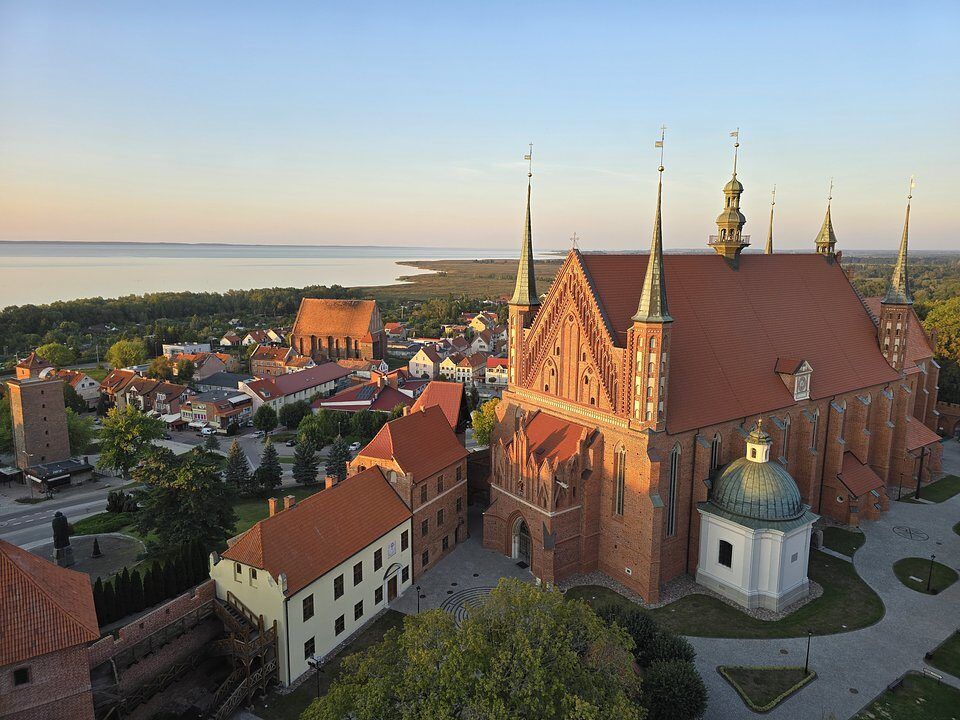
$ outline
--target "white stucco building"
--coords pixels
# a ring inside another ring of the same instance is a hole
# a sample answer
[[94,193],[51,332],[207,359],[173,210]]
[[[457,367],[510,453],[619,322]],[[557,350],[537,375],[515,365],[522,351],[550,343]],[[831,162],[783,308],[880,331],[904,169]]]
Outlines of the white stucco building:
[[701,518],[699,562],[696,581],[747,608],[763,608],[778,611],[808,594],[810,588],[807,575],[812,524],[818,519],[802,501],[796,483],[780,463],[770,460],[771,441],[759,420],[746,442],[746,457],[735,460],[720,471],[713,481],[709,500],[698,505]]
[[376,466],[296,503],[288,495],[281,510],[271,498],[271,515],[251,528],[234,541],[221,557],[211,555],[211,577],[216,581],[217,595],[224,600],[229,592],[269,625],[278,624],[279,679],[285,687],[309,669],[307,661],[311,656],[326,657],[381,612],[411,585],[411,512]]

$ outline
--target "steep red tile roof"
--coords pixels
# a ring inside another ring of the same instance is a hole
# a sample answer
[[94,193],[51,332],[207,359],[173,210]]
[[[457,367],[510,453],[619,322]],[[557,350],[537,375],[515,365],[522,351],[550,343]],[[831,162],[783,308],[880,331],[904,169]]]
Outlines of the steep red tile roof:
[[475,369],[486,365],[487,354],[482,352],[478,352],[471,355],[463,357],[457,364],[459,367]]
[[589,436],[593,432],[585,426],[563,420],[540,410],[526,426],[525,431],[528,441],[529,453],[537,459],[538,464],[547,459],[557,462],[562,462],[567,460],[578,452],[580,440]]
[[267,329],[254,329],[247,333],[244,339],[248,337],[254,342],[258,343],[269,342],[273,340],[269,335]]
[[370,405],[369,409],[375,411],[386,412],[390,412],[399,405],[406,407],[411,406],[414,401],[411,397],[401,392],[390,386],[386,386],[380,390],[375,399]]
[[311,367],[314,362],[311,357],[303,356],[296,356],[286,361],[285,365],[288,367],[303,367],[301,368]]
[[75,387],[88,376],[84,372],[66,369],[61,369],[56,372],[56,376],[65,382]]
[[462,460],[467,456],[467,452],[456,436],[446,416],[440,407],[434,406],[415,411],[386,423],[372,440],[359,452],[358,456],[395,461],[405,475],[411,475],[416,483]]
[[53,366],[46,360],[35,352],[31,352],[22,360],[17,363],[17,367],[26,369],[37,370]]
[[250,360],[256,360],[261,361],[268,360],[283,362],[292,349],[288,347],[278,347],[263,345],[258,345],[250,356]]
[[34,657],[98,639],[99,631],[89,577],[85,574],[62,568],[5,541],[0,540],[0,658],[0,666],[10,665]]
[[[921,322],[912,307],[908,314],[907,345],[907,354],[905,366],[914,365],[934,357],[934,353]],[[875,317],[879,318],[881,311],[881,298],[877,297],[864,298],[866,303]]]
[[292,335],[315,335],[325,337],[331,335],[337,337],[349,336],[362,338],[374,331],[380,331],[381,327],[376,327],[378,315],[376,302],[372,300],[347,300],[303,298],[292,331]]
[[114,369],[109,372],[101,383],[101,389],[110,392],[117,392],[137,376],[135,372],[131,370]]
[[911,451],[917,450],[922,447],[936,443],[941,441],[941,437],[915,417],[911,416],[907,418],[905,438],[906,442],[906,450]]
[[[667,411],[667,431],[673,433],[775,410],[794,404],[791,394],[774,370],[779,358],[801,357],[812,365],[811,398],[816,399],[894,381],[898,377],[880,353],[874,324],[839,264],[816,254],[742,254],[736,271],[720,255],[704,254],[664,255],[664,269],[670,313],[673,317]],[[622,347],[636,309],[649,255],[588,255],[579,255],[616,344]]]
[[411,408],[411,413],[424,409],[438,406],[442,411],[451,427],[455,429],[458,425],[461,417],[461,410],[465,402],[465,396],[463,384],[456,382],[430,381]]
[[147,395],[154,391],[160,385],[160,381],[152,378],[138,376],[132,379],[126,386],[124,390],[128,392],[133,392],[140,395]]
[[273,383],[278,387],[283,394],[287,395],[302,391],[313,387],[331,382],[350,375],[350,371],[334,362],[327,362],[300,371],[279,376],[272,378]]
[[488,357],[486,361],[486,366],[488,369],[497,368],[508,368],[508,358]]
[[399,322],[389,322],[384,324],[384,328],[389,331],[395,333],[401,331],[406,328],[404,324]]
[[164,381],[160,383],[154,390],[154,394],[163,394],[167,401],[178,397],[184,393],[189,389],[187,385],[173,383]]
[[425,346],[420,349],[417,354],[422,353],[433,363],[437,363],[441,362],[441,358],[435,347],[431,346]]
[[841,472],[837,475],[846,488],[856,497],[861,497],[873,490],[878,490],[884,486],[884,481],[868,466],[859,461],[853,453],[848,451],[844,453]]
[[223,558],[265,570],[276,579],[283,572],[287,578],[287,596],[292,595],[375,541],[411,517],[410,511],[379,469],[374,467],[350,477],[340,483],[301,500],[292,507],[258,522],[222,554]]

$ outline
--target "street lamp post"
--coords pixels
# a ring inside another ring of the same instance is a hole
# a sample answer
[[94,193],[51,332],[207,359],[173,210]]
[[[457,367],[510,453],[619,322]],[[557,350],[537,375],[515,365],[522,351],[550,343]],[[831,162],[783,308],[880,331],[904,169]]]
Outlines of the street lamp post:
[[808,630],[808,640],[806,650],[806,654],[804,670],[805,677],[809,672],[809,664],[810,650],[812,635],[812,630]]
[[926,592],[930,594],[931,587],[932,575],[934,564],[935,559],[935,555],[931,553],[930,559],[930,563],[928,573],[928,577],[926,587]]
[[417,598],[417,614],[421,613],[420,612],[421,587],[421,586],[417,585],[415,589],[416,590]]

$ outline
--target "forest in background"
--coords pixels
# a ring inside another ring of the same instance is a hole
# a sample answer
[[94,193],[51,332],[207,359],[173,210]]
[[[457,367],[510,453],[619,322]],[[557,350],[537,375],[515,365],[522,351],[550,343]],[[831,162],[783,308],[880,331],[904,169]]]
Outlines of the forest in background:
[[[420,336],[437,336],[442,324],[457,322],[461,312],[490,308],[490,301],[498,302],[512,292],[516,268],[516,260],[446,260],[408,263],[435,273],[411,276],[403,282],[386,286],[352,288],[317,286],[301,288],[276,288],[223,292],[167,292],[111,299],[89,298],[42,305],[11,306],[0,311],[0,356],[8,369],[16,357],[51,341],[74,349],[79,362],[92,362],[103,357],[105,350],[118,339],[143,339],[150,352],[158,352],[163,342],[218,340],[238,319],[245,328],[291,325],[301,298],[375,298],[380,303],[385,321],[406,320]],[[940,396],[947,401],[960,402],[960,255],[930,255],[911,257],[910,274],[917,313],[927,329],[935,333],[937,362],[941,365]],[[853,284],[865,297],[883,295],[895,258],[888,256],[850,255],[841,260]],[[553,258],[536,262],[536,274],[540,291],[546,290],[563,260]]]

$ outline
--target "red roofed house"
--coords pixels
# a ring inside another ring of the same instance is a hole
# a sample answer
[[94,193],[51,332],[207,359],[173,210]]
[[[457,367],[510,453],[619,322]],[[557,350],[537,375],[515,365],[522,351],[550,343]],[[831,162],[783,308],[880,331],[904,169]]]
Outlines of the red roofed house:
[[113,369],[108,373],[100,384],[100,394],[106,396],[107,401],[114,406],[118,398],[122,396],[122,393],[125,388],[134,378],[139,377],[135,371],[131,370],[117,369]]
[[263,378],[239,383],[239,389],[251,397],[253,404],[253,413],[257,411],[261,405],[266,404],[278,411],[284,405],[302,400],[307,401],[317,393],[327,395],[333,391],[343,379],[349,376],[351,371],[331,362],[326,362],[298,372],[289,373],[270,378]]
[[27,551],[0,539],[0,684],[0,718],[59,720],[92,720],[95,716],[86,645],[100,637],[89,576],[83,573],[61,568]]
[[433,346],[424,346],[408,361],[408,369],[412,377],[434,380],[438,377],[442,360],[441,356]]
[[232,357],[223,353],[214,353],[201,352],[197,353],[183,353],[173,356],[171,359],[174,365],[173,372],[175,377],[177,374],[176,364],[182,361],[186,361],[191,362],[194,366],[194,370],[193,379],[198,380],[204,379],[216,373],[227,371],[227,361],[232,360]]
[[379,467],[403,500],[413,513],[413,573],[416,578],[467,538],[467,492],[466,451],[454,432],[441,407],[435,406],[415,411],[386,423],[372,440],[352,460],[349,467],[352,472],[362,472],[369,467]]
[[249,357],[250,373],[258,377],[272,377],[281,375],[286,373],[286,365],[296,354],[292,348],[282,347],[277,347],[261,344],[256,347]]
[[386,335],[389,340],[394,340],[405,339],[407,336],[407,329],[405,324],[400,322],[391,322],[383,324]]
[[352,412],[367,410],[389,413],[398,406],[411,407],[415,399],[427,385],[426,381],[411,379],[405,369],[401,368],[384,375],[377,374],[369,382],[349,388],[328,398],[318,400],[311,406],[315,409],[326,407],[337,411]]
[[494,385],[500,387],[506,386],[508,379],[508,358],[488,357],[486,361],[485,380],[487,385]]
[[217,596],[224,599],[229,591],[269,625],[277,622],[281,684],[288,685],[308,670],[307,659],[313,656],[325,657],[352,636],[411,585],[411,512],[378,468],[373,467],[294,504],[294,496],[285,497],[283,509],[278,509],[276,499],[270,498],[270,515],[236,538],[211,567],[211,576],[216,582]]
[[322,359],[380,359],[384,358],[386,339],[379,309],[375,300],[346,300],[303,298],[290,336],[290,345],[302,355],[308,355],[318,362]]
[[[711,481],[725,464],[745,457],[747,438],[759,415],[772,444],[769,458],[789,473],[807,510],[851,525],[879,515],[888,505],[888,488],[908,484],[921,469],[924,483],[940,469],[940,446],[935,440],[937,367],[913,313],[907,268],[907,222],[893,276],[883,300],[865,302],[851,285],[840,261],[829,208],[811,254],[773,254],[772,235],[766,253],[745,253],[744,218],[739,208],[743,185],[735,176],[724,188],[725,204],[709,254],[664,254],[658,205],[650,254],[587,254],[571,249],[544,299],[535,291],[529,211],[515,291],[510,301],[508,378],[491,443],[491,503],[484,516],[484,546],[529,563],[535,576],[550,582],[599,570],[651,602],[658,602],[663,585],[683,575],[696,576],[701,551],[726,560],[730,547],[700,547],[700,506],[713,501]],[[742,548],[733,547],[733,562],[743,562]]]
[[95,408],[98,402],[100,394],[100,383],[96,380],[85,373],[77,370],[60,369],[56,371],[56,376],[60,378],[65,384],[69,384],[86,403],[89,408]]
[[465,391],[463,385],[455,382],[431,381],[417,398],[410,411],[414,412],[437,405],[444,413],[450,425],[463,443],[466,427],[470,419],[470,415],[467,404]]

